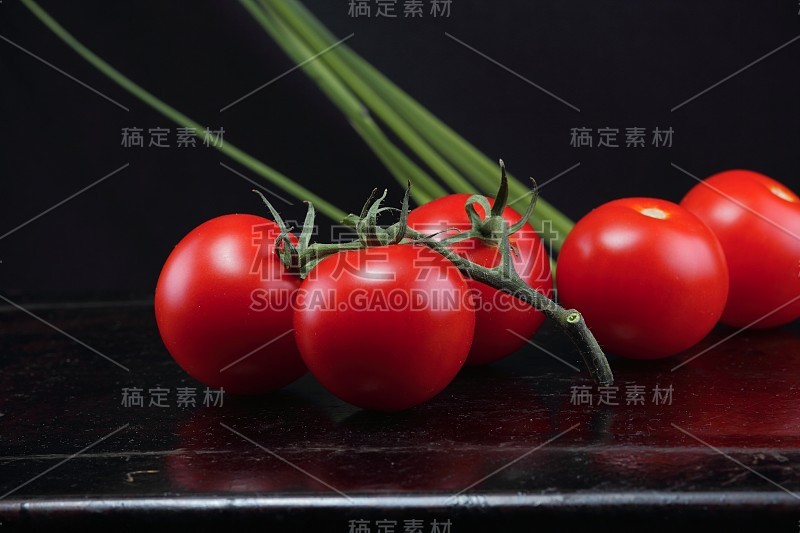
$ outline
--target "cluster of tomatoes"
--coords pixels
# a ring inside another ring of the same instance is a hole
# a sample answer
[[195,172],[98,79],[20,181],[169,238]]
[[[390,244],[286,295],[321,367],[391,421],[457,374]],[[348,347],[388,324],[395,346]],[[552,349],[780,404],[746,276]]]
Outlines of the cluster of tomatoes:
[[[465,277],[447,258],[419,243],[407,242],[357,247],[327,255],[300,276],[276,254],[276,241],[293,247],[299,241],[277,223],[261,217],[238,214],[215,218],[194,229],[177,245],[164,266],[156,290],[155,308],[159,331],[170,354],[191,375],[205,384],[239,394],[258,394],[281,388],[310,371],[324,387],[340,398],[362,408],[391,411],[412,407],[435,396],[452,380],[464,364],[488,364],[516,351],[537,331],[544,319],[543,313],[498,290]],[[736,326],[775,326],[800,317],[800,199],[780,183],[754,172],[728,171],[712,177],[693,188],[679,205],[663,200],[643,198],[621,199],[602,205],[580,220],[566,239],[558,259],[558,296],[564,306],[579,309],[604,350],[630,358],[657,358],[672,355],[697,344],[719,321]],[[470,195],[452,194],[419,207],[408,213],[407,226],[444,242],[458,255],[486,268],[501,264],[498,244],[477,234],[464,240],[448,239],[456,232],[475,227],[475,217],[486,220],[493,215],[518,229],[509,236],[513,266],[524,282],[547,296],[554,290],[548,255],[536,232],[512,208],[493,209],[494,201],[471,203],[472,214],[465,210]]]
[[619,199],[600,206],[581,219],[567,237],[558,259],[558,287],[561,304],[579,309],[600,344],[609,352],[635,359],[654,359],[674,355],[691,347],[705,337],[718,322],[735,327],[765,328],[783,325],[800,317],[800,199],[784,185],[762,174],[742,169],[718,173],[695,185],[678,205],[664,200],[645,198]]
[[[446,387],[464,364],[485,364],[516,351],[540,327],[545,315],[521,301],[465,277],[447,258],[421,244],[408,242],[346,250],[325,257],[301,277],[289,270],[276,253],[275,244],[282,231],[279,224],[258,216],[237,214],[214,218],[195,228],[177,245],[164,265],[156,290],[155,308],[159,331],[169,352],[188,373],[205,384],[239,394],[263,393],[283,387],[309,371],[336,396],[358,407],[388,411],[402,410],[428,400]],[[513,209],[505,207],[501,216],[510,225],[522,226],[510,236],[515,268],[523,280],[543,293],[553,289],[547,253],[535,231]],[[408,226],[443,239],[454,232],[453,228],[468,228],[470,223],[464,207],[469,195],[456,194],[439,199],[409,212]],[[501,263],[499,247],[475,237],[452,244],[453,250],[477,264],[491,267]],[[475,207],[481,218],[490,214],[481,206]]]

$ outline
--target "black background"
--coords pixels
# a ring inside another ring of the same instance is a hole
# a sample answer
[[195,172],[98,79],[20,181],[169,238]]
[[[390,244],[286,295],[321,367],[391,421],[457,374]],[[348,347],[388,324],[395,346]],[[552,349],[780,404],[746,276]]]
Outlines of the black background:
[[[546,187],[542,195],[575,219],[596,205],[621,196],[660,196],[677,202],[694,182],[670,163],[701,177],[735,166],[762,171],[796,190],[800,188],[800,40],[675,111],[670,109],[800,34],[798,1],[569,1],[501,2],[453,0],[450,19],[355,19],[348,16],[347,0],[306,0],[306,5],[340,38],[355,32],[348,44],[492,158],[502,157],[517,176],[533,175],[541,182],[580,162],[580,166]],[[220,166],[220,161],[259,181],[259,177],[210,148],[122,148],[121,128],[176,126],[111,82],[67,47],[15,0],[0,2],[0,34],[130,108],[126,112],[3,41],[0,54],[0,236],[124,164],[130,167],[0,241],[0,291],[7,294],[112,290],[151,295],[163,260],[184,233],[210,217],[232,212],[265,213],[250,184]],[[358,209],[371,187],[388,187],[395,202],[402,192],[340,113],[299,69],[221,114],[219,109],[289,69],[293,64],[236,1],[180,1],[96,2],[42,2],[42,6],[82,42],[142,86],[202,124],[225,129],[225,139],[350,212]],[[569,146],[571,127],[673,127],[673,148],[576,149]],[[578,113],[446,37],[446,31],[580,108]],[[288,218],[302,217],[303,207],[279,205]]]

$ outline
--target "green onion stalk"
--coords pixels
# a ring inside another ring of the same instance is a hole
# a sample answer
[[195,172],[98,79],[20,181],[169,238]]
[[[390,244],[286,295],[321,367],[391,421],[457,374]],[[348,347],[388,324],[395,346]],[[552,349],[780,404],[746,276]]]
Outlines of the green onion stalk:
[[[74,37],[33,0],[20,0],[28,9],[56,35],[78,54],[100,71],[127,91],[182,127],[192,128],[199,137],[204,129],[200,124],[164,102],[132,81],[86,47]],[[313,202],[319,211],[335,221],[343,220],[347,213],[254,157],[244,152],[228,142],[219,142],[214,137],[209,144],[232,159],[296,198]]]
[[[443,162],[445,158],[461,171],[471,184],[486,194],[492,193],[495,185],[496,163],[450,128],[345,44],[341,44],[320,56],[319,60],[328,65],[365,103],[377,115],[455,191],[464,193],[462,180],[454,181],[451,175],[452,167]],[[260,0],[262,4],[276,14],[317,52],[330,47],[339,40],[297,0]],[[559,250],[564,239],[574,225],[571,219],[540,198],[531,221],[537,230],[541,230],[542,220],[550,220],[556,235],[548,243],[554,250]],[[530,192],[527,185],[509,175],[510,194],[521,198]],[[430,147],[435,148],[435,153],[417,151],[420,138]],[[406,130],[410,126],[416,135],[409,134]]]
[[361,102],[340,80],[334,73],[321,62],[309,61],[313,54],[306,44],[290,31],[281,20],[262,9],[252,0],[241,0],[242,4],[265,30],[281,47],[294,62],[299,65],[328,97],[345,115],[351,124],[399,183],[404,186],[408,179],[414,179],[416,192],[412,192],[413,198],[419,205],[446,194],[446,190],[437,183],[421,168],[409,158],[389,140],[369,114],[368,110]]
[[[458,192],[473,192],[474,186],[486,194],[493,192],[496,164],[441,121],[346,45],[338,45],[333,35],[297,0],[260,0],[261,8],[252,0],[240,0],[253,17],[295,62],[312,78],[331,101],[341,109],[353,127],[398,182],[403,183],[410,178],[415,184],[414,201],[419,204],[444,195],[448,192],[388,139],[367,110],[371,110],[452,190]],[[125,76],[78,41],[33,0],[22,0],[23,4],[52,31],[83,58],[126,90],[180,126],[193,128],[197,133],[203,129],[198,123],[156,97]],[[313,201],[321,213],[336,221],[341,219],[345,212],[256,158],[242,151],[230,143],[214,143],[213,147],[298,199]],[[540,199],[531,221],[538,230],[542,220],[550,220],[556,235],[547,243],[555,250],[560,249],[561,243],[574,224],[562,213]],[[529,193],[526,185],[510,176],[510,194],[521,197]],[[328,49],[315,60],[307,60]]]
[[[341,46],[333,47],[337,41],[330,42],[324,46],[320,46],[323,41],[312,34],[312,39],[306,39],[312,53],[320,54],[323,50],[331,48],[328,52],[321,54],[315,62],[319,61],[326,65],[333,71],[338,73],[341,80],[385,123],[390,127],[399,138],[433,170],[441,177],[451,190],[458,192],[468,193],[473,191],[473,186],[454,169],[451,164],[444,160],[404,118],[375,91],[361,80],[335,52]],[[261,6],[271,18],[277,17],[277,12],[273,11],[269,3],[261,1]],[[239,0],[245,6],[252,5],[251,10],[256,8],[253,0]],[[297,36],[308,37],[298,31]]]

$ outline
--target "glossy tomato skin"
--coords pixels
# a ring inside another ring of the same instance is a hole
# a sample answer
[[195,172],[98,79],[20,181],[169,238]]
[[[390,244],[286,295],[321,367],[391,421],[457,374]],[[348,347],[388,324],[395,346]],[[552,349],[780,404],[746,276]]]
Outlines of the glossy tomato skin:
[[292,303],[300,283],[299,277],[287,273],[273,251],[274,242],[280,231],[274,222],[254,215],[234,214],[211,219],[191,231],[174,249],[165,263],[158,281],[155,298],[155,311],[160,334],[170,354],[185,371],[206,385],[236,394],[255,394],[268,392],[283,387],[300,377],[306,371],[292,334]]
[[474,335],[475,315],[464,278],[454,265],[440,255],[422,246],[407,243],[339,253],[324,259],[309,274],[299,291],[294,319],[295,335],[302,356],[309,370],[334,395],[358,407],[382,411],[396,411],[409,408],[430,399],[450,383],[465,361]]
[[678,205],[664,200],[645,198],[627,198],[613,201],[600,206],[580,220],[565,240],[558,259],[558,296],[562,305],[579,310],[602,347],[612,353],[634,359],[654,359],[674,355],[693,346],[709,333],[718,321],[724,308],[728,291],[728,271],[722,247],[710,229],[692,214]]
[[727,304],[721,322],[737,327],[768,328],[788,323],[800,317],[800,300],[791,301],[800,297],[800,199],[784,185],[762,174],[745,170],[730,170],[712,176],[695,186],[682,200],[681,205],[703,220],[717,236],[725,252],[730,273],[730,292]]
[[[468,280],[470,288],[477,297],[476,332],[467,361],[467,365],[479,365],[494,362],[516,351],[525,344],[525,339],[531,338],[540,327],[545,317],[541,312],[511,296],[476,281]],[[450,229],[469,230],[471,226],[464,208],[469,194],[454,194],[434,200],[411,211],[408,221],[410,227],[425,234],[441,233],[433,237],[439,240],[454,234]],[[510,236],[510,243],[518,251],[514,258],[514,266],[517,272],[527,284],[548,296],[552,296],[553,282],[547,253],[539,237],[530,224],[525,224],[521,230]],[[485,267],[494,267],[500,264],[500,254],[497,247],[485,244],[477,239],[470,239],[450,246],[454,251],[466,259]],[[507,206],[502,217],[511,225],[521,220],[521,215]],[[482,216],[486,216],[482,208],[476,205],[476,210]],[[493,205],[493,199],[488,202]]]

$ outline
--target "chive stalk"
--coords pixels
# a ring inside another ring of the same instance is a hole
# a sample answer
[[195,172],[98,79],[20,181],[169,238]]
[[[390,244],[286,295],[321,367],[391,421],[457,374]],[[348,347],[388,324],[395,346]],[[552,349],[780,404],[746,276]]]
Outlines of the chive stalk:
[[252,0],[240,0],[240,2],[264,29],[295,63],[302,64],[302,68],[307,74],[336,106],[344,113],[351,125],[364,140],[399,183],[404,187],[409,179],[413,180],[418,190],[412,196],[419,205],[434,198],[445,195],[446,191],[390,141],[370,115],[368,110],[361,102],[324,64],[317,60],[307,61],[313,54],[306,44],[294,35],[277,16],[272,16],[268,5],[264,11]]
[[[74,37],[33,0],[20,0],[28,9],[57,36],[84,59],[131,94],[138,98],[180,126],[193,129],[199,137],[204,129],[200,124],[164,102],[132,81],[86,47]],[[341,221],[347,213],[254,157],[244,152],[228,142],[216,143],[209,144],[232,159],[288,193],[297,199],[311,201],[319,211],[335,221]]]
[[[325,54],[323,58],[342,78],[345,83],[367,84],[413,127],[426,141],[460,169],[467,178],[484,193],[492,193],[495,183],[496,163],[454,131],[345,44]],[[292,28],[316,48],[329,46],[336,39],[329,30],[297,0],[267,0]],[[574,225],[571,219],[540,198],[532,221],[539,230],[540,221],[549,219],[557,235],[550,243],[553,248],[559,249],[564,239]],[[509,175],[511,196],[520,197],[528,193],[528,186]],[[330,61],[335,58],[346,64],[350,70],[336,69],[337,63]],[[347,77],[356,76],[358,80]]]

